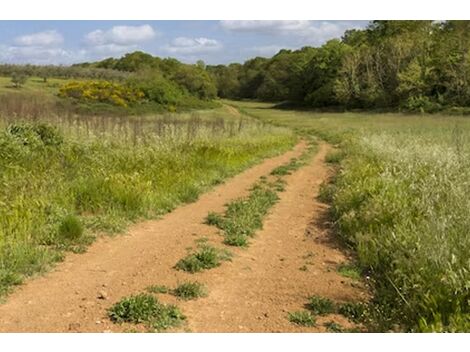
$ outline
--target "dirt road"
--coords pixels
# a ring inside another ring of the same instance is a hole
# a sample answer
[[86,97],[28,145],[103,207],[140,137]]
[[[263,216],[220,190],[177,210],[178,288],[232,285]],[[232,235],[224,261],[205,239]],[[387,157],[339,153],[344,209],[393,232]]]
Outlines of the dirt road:
[[[264,162],[232,178],[200,197],[198,201],[181,207],[158,220],[142,222],[131,227],[127,235],[100,238],[83,254],[71,254],[50,273],[30,280],[16,290],[0,308],[0,332],[97,332],[124,331],[125,327],[113,324],[106,316],[107,308],[124,296],[141,292],[149,285],[158,284],[171,286],[188,279],[205,283],[209,291],[208,297],[194,301],[182,302],[163,294],[160,299],[165,302],[176,302],[187,317],[187,324],[175,331],[211,332],[318,331],[324,328],[298,328],[286,320],[287,311],[302,309],[309,295],[317,294],[341,301],[359,299],[365,295],[364,291],[351,285],[350,281],[338,275],[334,269],[335,265],[346,259],[329,239],[328,230],[321,222],[326,207],[315,200],[320,183],[328,177],[328,170],[323,161],[329,146],[322,144],[318,153],[309,164],[286,178],[287,184],[285,192],[280,193],[280,200],[274,207],[265,221],[264,229],[257,234],[248,249],[234,249],[233,261],[224,263],[218,268],[194,275],[174,270],[173,265],[185,255],[188,247],[193,247],[196,239],[204,237],[221,247],[222,239],[216,228],[202,224],[209,211],[222,212],[226,203],[247,193],[252,184],[278,166],[301,154],[307,144],[301,143],[292,151]],[[344,317],[328,317],[346,325]]]

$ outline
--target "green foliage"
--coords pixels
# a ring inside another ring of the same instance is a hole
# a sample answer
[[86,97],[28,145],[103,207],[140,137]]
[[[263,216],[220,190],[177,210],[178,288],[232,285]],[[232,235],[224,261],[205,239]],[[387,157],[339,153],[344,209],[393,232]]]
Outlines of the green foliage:
[[308,300],[307,307],[313,314],[318,315],[325,315],[333,313],[335,311],[335,307],[333,302],[329,299],[324,297],[316,296],[311,296]]
[[338,309],[338,313],[346,317],[352,321],[356,323],[364,322],[368,315],[367,305],[363,303],[355,302],[349,302],[339,305]]
[[368,28],[361,30],[347,30],[341,40],[334,39],[317,48],[305,47],[299,50],[281,50],[270,59],[257,58],[246,61],[243,65],[238,64],[208,67],[217,83],[219,96],[226,98],[248,98],[266,101],[290,101],[296,105],[317,108],[336,108],[389,109],[416,112],[436,112],[457,107],[467,107],[470,103],[470,62],[467,57],[470,46],[470,21],[447,21],[443,22],[423,21],[386,21],[370,21]]
[[277,202],[278,198],[276,192],[272,189],[272,185],[264,185],[260,183],[255,186],[250,193],[249,197],[236,200],[228,204],[226,212],[223,216],[214,213],[210,213],[206,219],[206,223],[213,225],[224,231],[225,238],[224,243],[233,246],[248,246],[248,237],[254,236],[255,231],[262,228],[262,221],[270,208]]
[[[295,142],[289,130],[262,126],[254,121],[246,121],[241,128],[231,115],[226,121],[214,117],[215,113],[206,111],[195,115],[173,115],[171,119],[160,116],[149,118],[112,118],[96,117],[77,120],[63,116],[58,122],[54,116],[47,125],[42,117],[36,122],[23,122],[0,119],[0,258],[0,293],[4,293],[28,276],[48,269],[52,263],[61,259],[65,250],[82,251],[91,240],[93,232],[122,232],[130,221],[156,217],[168,212],[184,202],[193,201],[201,193],[265,157],[284,151]],[[78,227],[65,220],[72,213],[88,235],[76,236]],[[61,236],[58,228],[62,226],[64,230]]]
[[58,235],[63,238],[70,240],[75,240],[79,239],[82,235],[84,230],[82,225],[80,221],[76,216],[69,214],[62,220],[59,226],[58,231]]
[[115,304],[108,310],[108,314],[111,320],[116,323],[124,323],[122,322],[137,324],[144,323],[150,328],[156,329],[158,331],[163,330],[180,325],[186,318],[175,305],[165,305],[159,302],[158,299],[151,295],[145,294],[140,294],[133,296],[127,297]]
[[57,146],[63,143],[63,137],[57,129],[51,125],[44,123],[15,123],[7,126],[6,128],[6,132],[11,135],[24,145],[39,146],[37,145],[52,146]]
[[207,288],[202,284],[198,282],[184,282],[186,283],[179,284],[176,288],[172,290],[172,294],[183,300],[189,300],[196,299],[201,297],[205,297],[208,295]]
[[[470,127],[469,120],[464,117],[439,115],[428,116],[424,115],[336,113],[320,114],[294,111],[267,109],[267,103],[239,103],[246,111],[262,120],[271,120],[278,124],[308,130],[340,146],[344,156],[331,186],[322,187],[322,194],[332,205],[330,216],[336,235],[356,252],[357,272],[364,273],[374,293],[373,304],[368,314],[373,322],[372,330],[437,331],[468,331],[468,286],[470,270],[468,259],[470,244],[467,234],[470,228],[469,203]],[[348,275],[354,273],[347,269]]]
[[12,84],[13,82],[14,87],[19,88],[25,84],[27,80],[27,75],[21,73],[13,72],[11,79]]
[[357,265],[348,263],[344,263],[338,266],[338,272],[345,277],[352,278],[350,279],[358,280],[361,278],[361,274],[360,269]]
[[306,311],[297,311],[293,312],[289,312],[288,315],[288,320],[292,323],[301,326],[312,327],[316,325],[316,320],[315,318],[310,312]]
[[225,261],[230,260],[231,256],[231,253],[223,250],[218,249],[209,245],[203,244],[193,253],[178,261],[175,267],[176,269],[194,273],[213,268],[220,266],[224,260]]
[[120,84],[107,81],[71,81],[62,86],[59,91],[59,96],[74,99],[80,102],[94,102],[107,103],[122,107],[127,107],[130,105],[140,103],[144,96],[142,91]]

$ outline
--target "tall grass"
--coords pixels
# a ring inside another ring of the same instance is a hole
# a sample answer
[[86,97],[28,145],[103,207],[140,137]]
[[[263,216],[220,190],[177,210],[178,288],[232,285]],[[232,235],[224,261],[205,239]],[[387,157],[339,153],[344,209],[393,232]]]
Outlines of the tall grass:
[[341,152],[329,158],[340,163],[340,170],[325,193],[332,203],[332,215],[338,235],[357,252],[357,259],[362,270],[370,276],[374,288],[373,327],[379,330],[400,329],[407,331],[470,331],[470,119],[462,117],[389,114],[326,114],[273,110],[267,104],[241,103],[247,112],[263,120],[294,128],[303,133],[315,134],[341,147]]
[[246,118],[242,120],[231,116],[217,116],[218,110],[209,113],[120,118],[73,116],[26,116],[20,117],[0,116],[0,260],[0,293],[6,293],[11,286],[20,283],[25,277],[47,269],[49,265],[61,258],[65,249],[82,250],[90,241],[90,236],[97,231],[113,232],[122,230],[128,222],[146,218],[153,218],[170,211],[180,204],[195,201],[200,193],[265,157],[274,155],[290,148],[296,140],[287,129],[271,127]]

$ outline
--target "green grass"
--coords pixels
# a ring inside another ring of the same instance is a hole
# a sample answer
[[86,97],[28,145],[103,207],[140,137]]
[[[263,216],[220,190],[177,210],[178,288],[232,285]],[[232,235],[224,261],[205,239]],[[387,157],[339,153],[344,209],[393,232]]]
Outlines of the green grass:
[[346,317],[350,320],[356,323],[360,323],[365,321],[368,316],[368,308],[366,304],[359,302],[348,302],[342,304],[337,307],[337,312],[342,315]]
[[333,302],[329,299],[324,297],[316,296],[311,296],[308,300],[307,307],[313,314],[322,316],[325,315],[330,314],[335,312],[335,306]]
[[61,222],[59,226],[58,233],[59,236],[68,240],[76,240],[80,238],[83,234],[84,228],[80,221],[76,216],[72,215],[67,215]]
[[361,279],[361,275],[360,268],[355,264],[348,263],[344,263],[339,265],[338,269],[338,273],[345,277],[350,278],[354,280],[358,280]]
[[321,198],[331,204],[331,217],[337,236],[356,253],[359,270],[369,276],[374,295],[374,330],[387,331],[396,326],[403,331],[470,331],[470,306],[468,302],[468,283],[470,279],[470,263],[467,256],[470,251],[470,197],[470,119],[459,116],[362,113],[318,113],[306,111],[274,110],[266,103],[233,102],[252,117],[281,126],[289,127],[304,135],[316,135],[336,145],[339,150],[327,156],[327,162],[338,164],[339,170],[331,185],[322,187]]
[[294,312],[289,312],[288,315],[288,320],[292,323],[296,325],[310,327],[312,327],[316,325],[316,320],[315,318],[310,312],[306,311],[296,311]]
[[185,257],[178,261],[175,267],[176,269],[193,273],[199,272],[205,270],[211,269],[217,267],[221,265],[223,261],[231,260],[231,253],[225,250],[219,249],[212,246],[206,244],[202,244],[195,252],[189,254]]
[[136,295],[124,298],[120,301],[112,306],[108,311],[108,315],[113,322],[118,323],[144,324],[149,328],[159,331],[178,326],[186,319],[185,317],[177,307],[173,305],[165,305],[159,302],[158,299],[151,295],[145,294]]
[[228,204],[226,212],[222,215],[213,213],[209,213],[206,219],[207,224],[215,226],[224,231],[224,243],[228,245],[244,247],[248,245],[248,238],[254,236],[255,232],[262,228],[262,222],[268,211],[277,201],[278,197],[274,188],[273,184],[260,182],[253,187],[249,196],[245,198],[238,199]]
[[263,159],[284,152],[294,145],[296,139],[290,130],[267,126],[246,117],[241,126],[238,118],[221,110],[180,114],[118,118],[96,116],[77,119],[68,115],[24,118],[21,122],[14,116],[0,115],[0,240],[0,294],[7,293],[11,287],[22,282],[27,277],[47,270],[69,250],[79,252],[84,250],[98,232],[120,233],[132,222],[161,216],[182,204],[195,201],[200,194]]
[[171,291],[173,295],[181,299],[186,300],[191,300],[196,299],[202,297],[207,297],[208,293],[206,286],[196,281],[194,282],[187,282],[179,284],[176,288]]

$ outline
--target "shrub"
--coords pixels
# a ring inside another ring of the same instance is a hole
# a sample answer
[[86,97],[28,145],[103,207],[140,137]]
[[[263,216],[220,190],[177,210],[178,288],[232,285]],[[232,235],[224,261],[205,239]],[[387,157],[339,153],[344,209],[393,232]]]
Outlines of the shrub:
[[141,90],[117,83],[106,81],[73,81],[67,83],[60,88],[58,96],[70,98],[83,102],[99,102],[124,107],[141,102],[144,97],[143,93]]

